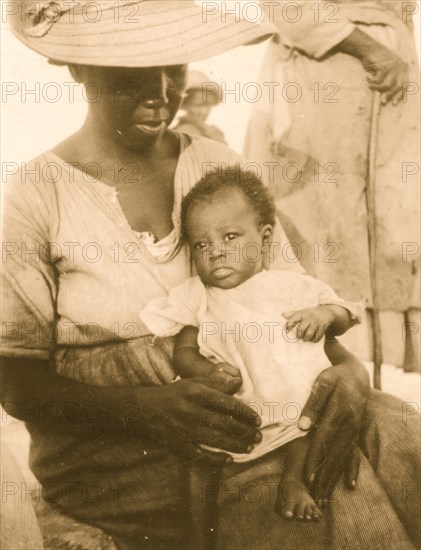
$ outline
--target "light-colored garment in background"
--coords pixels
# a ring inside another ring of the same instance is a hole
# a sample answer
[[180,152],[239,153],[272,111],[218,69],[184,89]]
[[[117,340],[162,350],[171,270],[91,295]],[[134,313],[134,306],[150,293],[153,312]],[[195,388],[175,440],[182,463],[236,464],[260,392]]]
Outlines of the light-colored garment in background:
[[[330,54],[329,50],[352,32],[356,26],[393,50],[407,61],[410,69],[408,93],[398,106],[386,105],[381,110],[376,163],[377,282],[383,322],[385,362],[404,365],[404,341],[414,347],[419,336],[405,337],[405,322],[419,324],[416,311],[419,307],[419,218],[420,212],[419,155],[419,93],[413,93],[419,83],[416,50],[408,8],[401,2],[355,0],[347,2],[298,2],[303,16],[290,24],[282,16],[281,6],[273,11],[280,35],[269,47],[259,81],[277,83],[272,101],[268,94],[254,107],[244,148],[245,156],[265,167],[262,174],[275,196],[281,222],[306,271],[324,281],[346,299],[371,303],[365,190],[372,91],[368,88],[367,75],[360,61],[348,55],[338,53]],[[358,331],[352,348],[368,360],[371,351],[360,343],[369,336]],[[411,359],[412,367],[420,360]]]

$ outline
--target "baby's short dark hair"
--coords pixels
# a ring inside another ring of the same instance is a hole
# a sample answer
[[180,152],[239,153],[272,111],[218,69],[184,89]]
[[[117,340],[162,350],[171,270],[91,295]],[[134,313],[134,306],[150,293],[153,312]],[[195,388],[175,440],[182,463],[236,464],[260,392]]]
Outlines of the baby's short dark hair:
[[233,167],[219,168],[212,171],[203,176],[184,198],[182,203],[181,214],[181,228],[183,236],[187,237],[186,228],[187,214],[191,207],[212,197],[216,194],[227,190],[236,189],[240,190],[243,194],[258,218],[259,227],[268,224],[274,226],[276,218],[276,211],[274,200],[261,180],[256,174],[251,171],[242,170],[238,165]]

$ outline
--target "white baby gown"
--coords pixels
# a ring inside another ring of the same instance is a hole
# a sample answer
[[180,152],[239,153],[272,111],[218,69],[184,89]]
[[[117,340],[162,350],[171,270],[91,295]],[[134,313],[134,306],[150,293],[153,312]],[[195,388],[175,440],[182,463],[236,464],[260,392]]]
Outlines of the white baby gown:
[[[330,365],[324,351],[324,342],[310,343],[297,339],[295,330],[287,334],[285,328],[286,320],[281,313],[328,304],[336,304],[345,307],[358,323],[362,305],[342,301],[329,286],[309,276],[287,271],[262,271],[237,287],[228,290],[205,286],[198,277],[190,278],[181,285],[172,289],[167,297],[152,300],[140,314],[141,319],[154,335],[161,337],[175,336],[185,325],[199,327],[198,342],[201,354],[214,363],[226,362],[240,369],[243,380],[242,386],[236,395],[240,400],[256,410],[262,419],[262,441],[248,454],[232,454],[235,463],[253,460],[298,437],[306,435],[297,425],[303,406],[309,397],[312,385],[318,374]],[[221,411],[222,416],[230,411]]]

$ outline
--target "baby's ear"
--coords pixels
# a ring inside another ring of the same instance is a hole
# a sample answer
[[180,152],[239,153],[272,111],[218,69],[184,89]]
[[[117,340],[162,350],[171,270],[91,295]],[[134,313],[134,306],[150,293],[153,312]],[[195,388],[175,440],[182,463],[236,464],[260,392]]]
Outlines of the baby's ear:
[[265,224],[261,229],[262,239],[262,243],[263,245],[267,245],[271,243],[272,242],[273,232],[273,227],[269,224]]

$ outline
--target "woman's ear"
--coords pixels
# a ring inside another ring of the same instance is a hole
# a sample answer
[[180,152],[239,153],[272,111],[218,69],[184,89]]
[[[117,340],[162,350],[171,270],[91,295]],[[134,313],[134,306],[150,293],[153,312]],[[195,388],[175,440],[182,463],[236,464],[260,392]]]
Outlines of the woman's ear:
[[73,64],[69,64],[68,67],[72,77],[75,81],[76,82],[82,84],[85,82],[85,74],[84,67],[83,65]]

